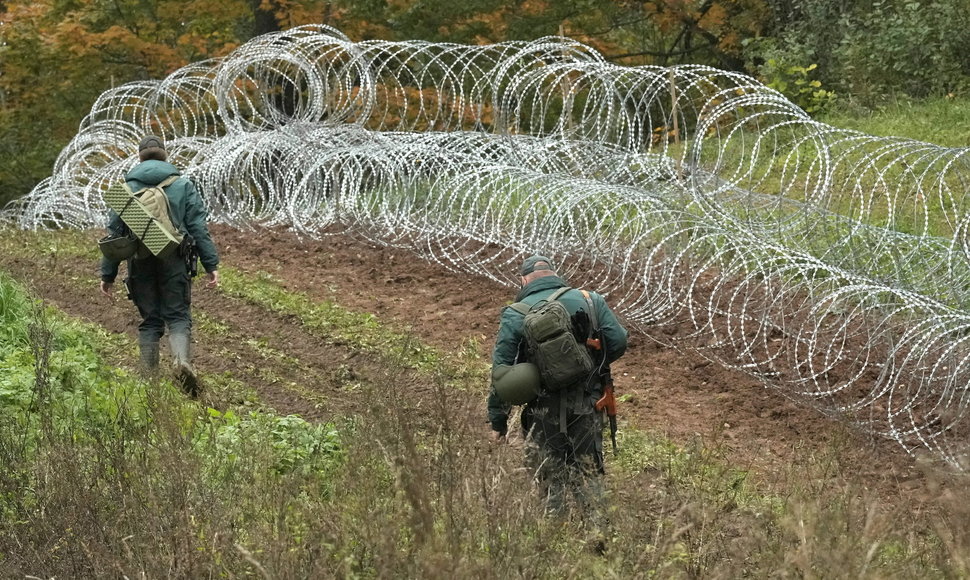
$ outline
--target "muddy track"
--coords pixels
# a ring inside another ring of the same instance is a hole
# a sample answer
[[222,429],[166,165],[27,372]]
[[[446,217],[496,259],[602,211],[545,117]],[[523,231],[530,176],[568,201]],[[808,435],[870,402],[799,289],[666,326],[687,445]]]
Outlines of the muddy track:
[[[375,386],[386,383],[388,363],[378,356],[341,346],[300,324],[295,316],[278,314],[220,292],[202,289],[200,284],[193,296],[196,319],[194,335],[196,367],[212,382],[237,388],[212,389],[206,393],[206,403],[219,408],[248,401],[248,391],[255,392],[259,404],[281,414],[296,414],[312,421],[323,421],[352,414],[362,395],[347,385]],[[21,258],[4,259],[3,268],[27,284],[48,303],[85,321],[102,326],[110,332],[127,334],[136,344],[138,316],[133,304],[124,298],[120,283],[113,301],[98,294],[95,279],[85,274],[92,266],[73,260],[51,265],[41,275],[32,261]],[[414,371],[403,369],[395,373],[395,380],[421,385]],[[118,355],[118,362],[134,368],[136,355],[126,358]],[[167,356],[163,338],[163,368]]]
[[[629,396],[620,409],[622,423],[664,434],[679,444],[699,439],[719,447],[731,463],[768,482],[784,485],[788,478],[798,477],[797,465],[824,455],[836,445],[840,450],[838,474],[891,500],[921,501],[922,474],[896,444],[847,431],[831,419],[801,407],[747,375],[720,367],[695,354],[667,349],[645,335],[634,335],[627,355],[613,366],[618,392]],[[290,291],[301,292],[318,301],[332,301],[347,309],[374,314],[380,321],[443,351],[452,352],[474,340],[484,362],[489,356],[500,310],[514,292],[488,279],[457,276],[401,250],[385,248],[344,235],[309,241],[280,231],[243,232],[216,225],[212,230],[224,264],[250,274],[268,272]],[[296,317],[278,314],[221,291],[204,290],[197,284],[193,298],[198,320],[196,366],[210,376],[229,376],[255,392],[262,403],[283,414],[295,413],[315,421],[348,414],[361,402],[359,393],[345,385],[355,383],[379,387],[388,381],[405,382],[412,389],[422,389],[421,377],[387,376],[387,361],[374,354],[358,352],[302,325]],[[134,306],[119,294],[112,302],[97,293],[97,264],[78,260],[31,260],[3,255],[0,267],[27,281],[35,291],[65,312],[135,338],[138,319]],[[481,407],[481,421],[477,425],[485,436],[484,386],[468,385],[469,404]]]

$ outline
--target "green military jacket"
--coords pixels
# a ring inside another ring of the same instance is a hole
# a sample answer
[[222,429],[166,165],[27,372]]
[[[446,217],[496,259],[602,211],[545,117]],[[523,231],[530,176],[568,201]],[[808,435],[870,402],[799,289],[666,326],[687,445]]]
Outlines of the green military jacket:
[[[206,272],[211,272],[217,269],[219,262],[218,253],[209,233],[207,223],[207,211],[199,193],[193,182],[186,178],[180,178],[167,187],[165,192],[169,199],[174,224],[183,232],[190,234],[195,241],[199,258]],[[138,191],[146,187],[158,184],[173,175],[181,175],[178,169],[170,163],[156,160],[148,160],[138,164],[126,175],[125,180],[132,191]],[[101,271],[102,281],[114,283],[120,263],[102,257]],[[115,211],[110,211],[107,229],[110,235],[122,235],[125,228],[123,222]]]
[[[512,365],[518,362],[526,362],[525,341],[523,333],[524,315],[512,308],[506,307],[502,312],[492,359],[493,368],[498,365]],[[619,358],[626,351],[628,333],[607,305],[604,298],[596,292],[589,292],[605,347],[598,356],[604,356],[607,365]],[[514,301],[532,305],[551,296],[556,290],[569,285],[559,276],[547,276],[535,280],[521,289]],[[488,418],[493,430],[505,433],[511,405],[503,402],[492,387],[488,400]],[[577,288],[563,294],[559,300],[571,315],[588,308],[586,300]],[[592,404],[602,393],[598,391],[591,393],[578,393],[580,398],[570,404],[574,413],[592,412]],[[539,397],[534,403],[542,405],[568,404],[558,396],[546,394]]]

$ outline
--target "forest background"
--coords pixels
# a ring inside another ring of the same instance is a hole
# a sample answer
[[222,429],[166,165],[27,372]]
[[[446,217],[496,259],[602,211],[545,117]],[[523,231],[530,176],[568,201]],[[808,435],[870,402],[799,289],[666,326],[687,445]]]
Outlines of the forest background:
[[[907,136],[950,146],[967,146],[970,137],[970,43],[970,0],[461,0],[0,0],[0,206],[27,193],[48,174],[59,151],[70,141],[95,98],[107,88],[135,80],[159,79],[189,63],[225,55],[254,36],[303,24],[322,23],[337,28],[356,41],[416,39],[476,44],[564,35],[595,47],[611,62],[627,65],[703,64],[748,73],[780,91],[816,118],[853,129],[857,120],[906,107],[897,117],[908,119]],[[872,132],[872,122],[861,125]]]

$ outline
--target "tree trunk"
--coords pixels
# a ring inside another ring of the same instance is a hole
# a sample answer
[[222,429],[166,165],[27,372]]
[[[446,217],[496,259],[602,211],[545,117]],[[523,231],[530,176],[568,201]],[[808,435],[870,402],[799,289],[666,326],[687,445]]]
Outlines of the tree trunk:
[[269,0],[265,1],[261,0],[250,0],[250,4],[253,14],[253,37],[281,30],[279,23],[276,18],[275,11],[279,8],[275,1]]

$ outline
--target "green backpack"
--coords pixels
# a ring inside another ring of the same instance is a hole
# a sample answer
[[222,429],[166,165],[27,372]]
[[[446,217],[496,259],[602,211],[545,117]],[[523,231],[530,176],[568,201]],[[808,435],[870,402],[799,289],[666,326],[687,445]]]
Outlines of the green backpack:
[[[548,392],[555,392],[585,387],[595,371],[595,363],[586,345],[577,340],[574,334],[571,317],[564,305],[557,299],[572,288],[565,287],[558,290],[547,299],[539,301],[531,307],[523,302],[514,303],[510,307],[524,315],[523,331],[527,345],[527,360],[538,367],[543,388]],[[592,333],[596,332],[595,314],[592,303],[587,293],[583,292],[590,310],[589,315],[593,326]]]

